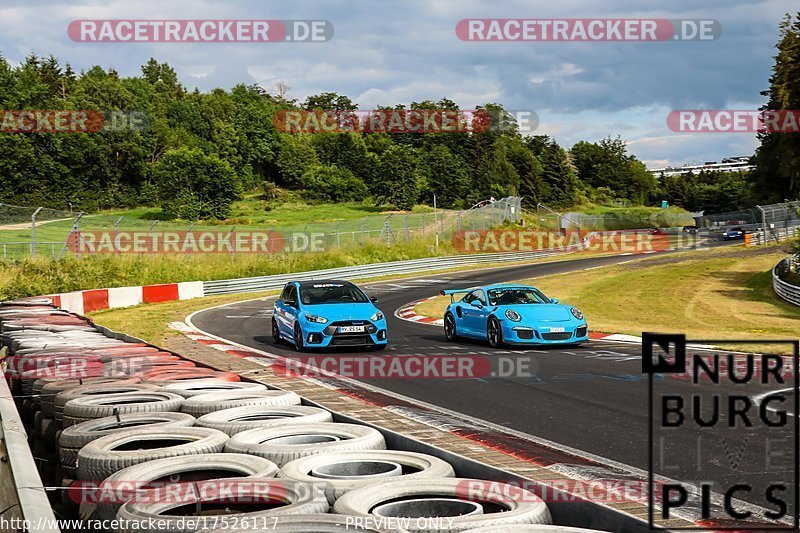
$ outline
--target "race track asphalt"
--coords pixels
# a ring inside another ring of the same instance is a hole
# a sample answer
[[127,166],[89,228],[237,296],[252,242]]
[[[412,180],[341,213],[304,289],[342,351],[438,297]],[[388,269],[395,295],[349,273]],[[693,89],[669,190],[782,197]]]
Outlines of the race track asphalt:
[[[361,284],[368,295],[379,297],[378,305],[387,317],[391,346],[379,355],[430,357],[444,355],[487,357],[494,370],[502,363],[506,368],[531,369],[523,376],[458,379],[360,379],[370,385],[456,412],[644,470],[648,469],[648,378],[642,371],[642,352],[640,344],[591,340],[579,347],[553,348],[514,348],[493,349],[481,342],[461,341],[455,344],[446,343],[441,327],[410,322],[393,316],[396,310],[407,303],[437,294],[440,289],[515,280],[640,260],[641,256],[588,258],[464,272],[425,275],[417,278]],[[742,480],[753,485],[753,495],[737,494],[742,499],[763,505],[765,486],[792,471],[791,451],[784,448],[794,441],[790,432],[782,434],[774,446],[779,452],[764,450],[760,430],[724,427],[730,417],[723,413],[719,424],[711,428],[686,427],[667,432],[662,446],[657,436],[656,470],[660,474],[685,481],[716,481],[724,484]],[[270,333],[272,298],[248,301],[202,311],[192,316],[192,324],[200,330],[256,349],[293,358],[303,355],[286,344],[274,345]],[[656,393],[673,392],[688,396],[695,390],[683,379],[654,380]],[[724,382],[706,387],[704,394],[740,394],[742,387],[731,388]],[[752,384],[746,392],[751,396],[777,389],[772,385]],[[333,357],[355,353],[369,357],[377,352],[336,352]],[[680,313],[680,302],[663,301],[674,308]],[[782,496],[791,503],[795,495],[790,491]],[[727,352],[714,352],[724,359]]]

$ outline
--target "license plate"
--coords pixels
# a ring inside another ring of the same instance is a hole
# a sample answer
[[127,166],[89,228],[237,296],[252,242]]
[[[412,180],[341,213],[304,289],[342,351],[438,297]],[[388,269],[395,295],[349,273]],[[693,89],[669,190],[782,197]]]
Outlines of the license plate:
[[551,333],[554,333],[565,332],[565,328],[563,327],[551,327],[550,330]]
[[364,326],[340,326],[338,330],[339,333],[351,333],[362,332],[365,330]]

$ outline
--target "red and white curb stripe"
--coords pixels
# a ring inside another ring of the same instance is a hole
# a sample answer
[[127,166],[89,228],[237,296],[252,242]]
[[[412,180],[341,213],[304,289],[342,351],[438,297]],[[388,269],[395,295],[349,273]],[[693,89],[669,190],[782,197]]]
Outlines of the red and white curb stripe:
[[154,303],[192,299],[204,296],[203,282],[197,281],[141,286],[123,287],[77,291],[47,296],[53,305],[67,311],[80,315],[84,315],[94,311],[115,308],[131,307],[145,303]]
[[[415,310],[415,307],[424,302],[435,298],[438,296],[433,296],[409,303],[401,307],[395,312],[395,316],[400,319],[412,322],[435,326],[443,326],[443,320],[418,314]],[[628,334],[615,334],[597,333],[589,332],[589,339],[594,340],[613,342],[621,342],[637,344],[642,344],[642,337]],[[706,345],[688,345],[697,348],[714,349],[714,346]]]
[[172,322],[167,325],[171,329],[178,331],[188,338],[200,344],[226,353],[226,354],[241,358],[245,358],[258,356],[261,354],[254,350],[250,350],[240,345],[229,344],[218,338],[205,335],[199,332],[183,322]]
[[407,304],[401,307],[395,312],[395,316],[400,319],[413,322],[437,326],[443,326],[443,319],[425,316],[415,313],[415,307],[423,302],[435,299],[438,296],[433,296],[427,298],[415,301]]

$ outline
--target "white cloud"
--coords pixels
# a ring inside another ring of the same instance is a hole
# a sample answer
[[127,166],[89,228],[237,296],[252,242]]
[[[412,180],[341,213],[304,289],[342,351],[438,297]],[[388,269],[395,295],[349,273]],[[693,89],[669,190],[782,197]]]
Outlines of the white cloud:
[[[75,0],[6,0],[0,10],[0,49],[11,62],[23,61],[27,54],[54,55],[80,72],[96,64],[117,69],[122,75],[136,75],[151,56],[174,66],[185,84],[206,90],[217,86],[230,87],[242,81],[270,87],[280,80],[291,86],[291,96],[299,98],[322,91],[345,93],[364,107],[449,97],[467,109],[492,100],[512,109],[535,109],[541,118],[540,132],[547,132],[568,146],[580,139],[596,140],[612,134],[630,140],[631,149],[646,161],[682,162],[686,158],[710,159],[750,152],[756,144],[753,136],[679,136],[666,129],[665,118],[670,109],[708,107],[759,106],[759,92],[767,87],[779,22],[785,12],[796,12],[796,0],[707,0],[700,5],[694,0],[673,0],[654,3],[650,0],[576,0],[532,5],[529,0],[388,0],[309,0],[305,2],[184,0]],[[327,19],[336,29],[334,40],[323,44],[88,44],[69,41],[66,24],[76,18],[126,18]],[[700,43],[469,43],[458,41],[453,30],[458,20],[473,17],[524,17],[557,18],[615,17],[714,18],[724,26],[719,41]]]

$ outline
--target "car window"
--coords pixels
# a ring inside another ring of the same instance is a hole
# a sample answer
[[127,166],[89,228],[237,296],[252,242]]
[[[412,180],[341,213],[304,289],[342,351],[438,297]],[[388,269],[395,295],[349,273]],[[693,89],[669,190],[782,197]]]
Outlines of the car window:
[[479,301],[482,305],[486,305],[486,296],[484,291],[482,290],[478,290],[474,292],[475,296],[475,300]]
[[297,302],[297,291],[296,286],[292,285],[287,288],[287,296],[286,294],[285,300],[287,300]]
[[283,290],[279,298],[279,300],[285,301],[288,297],[290,291],[291,285],[287,285]]
[[320,284],[315,284],[301,287],[300,292],[303,304],[308,305],[346,303],[365,303],[369,301],[365,294],[355,286],[347,284],[324,283]]
[[550,301],[540,290],[533,288],[504,288],[502,289],[495,289],[488,292],[489,301],[490,305],[518,305],[531,304],[550,303]]

